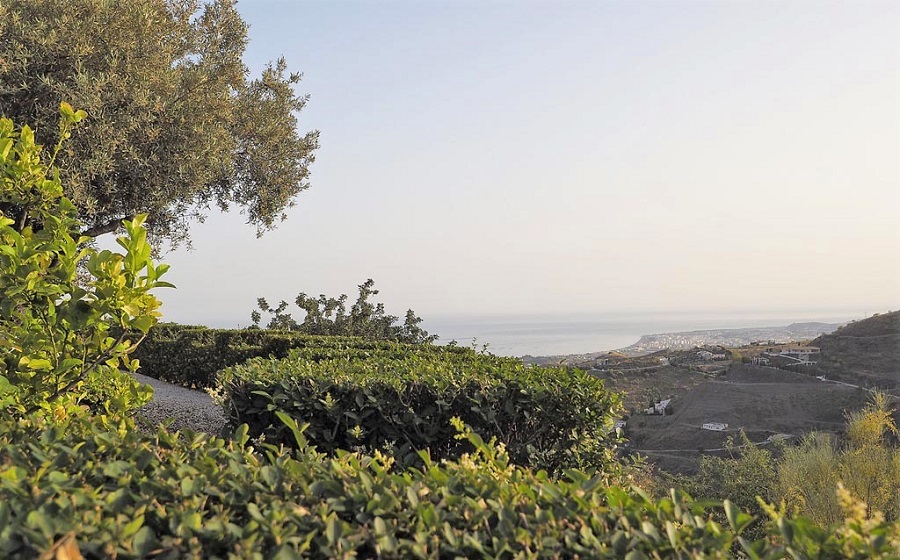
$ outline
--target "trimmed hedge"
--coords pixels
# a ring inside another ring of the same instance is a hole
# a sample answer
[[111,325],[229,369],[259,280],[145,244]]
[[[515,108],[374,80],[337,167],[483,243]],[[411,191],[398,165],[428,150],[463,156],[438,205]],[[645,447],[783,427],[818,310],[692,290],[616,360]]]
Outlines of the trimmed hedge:
[[167,323],[155,326],[131,355],[140,361],[140,373],[158,379],[190,388],[211,388],[215,386],[217,372],[224,368],[245,362],[254,357],[285,358],[291,349],[308,347],[341,349],[348,348],[371,349],[380,348],[388,343],[359,338],[304,335],[287,331],[278,331],[254,329],[230,330]]
[[602,477],[571,471],[560,481],[510,464],[504,453],[469,433],[466,437],[477,452],[456,462],[433,463],[425,454],[422,469],[396,470],[385,457],[342,453],[330,459],[301,442],[296,452],[261,443],[259,453],[247,445],[246,429],[237,431],[234,442],[193,433],[168,433],[162,428],[154,435],[143,435],[127,423],[105,427],[99,420],[79,418],[61,426],[46,426],[35,420],[20,422],[0,419],[0,557],[12,559],[33,558],[52,550],[59,559],[76,547],[86,559],[113,558],[315,558],[731,558],[735,549],[758,558],[895,558],[900,542],[900,529],[877,518],[866,519],[864,508],[848,508],[848,522],[832,531],[820,530],[804,519],[790,520],[773,511],[770,537],[752,544],[740,537],[750,518],[725,502],[728,525],[718,525],[701,506],[678,494],[655,502],[641,492],[607,485]]
[[558,473],[568,467],[603,467],[613,465],[616,440],[613,424],[621,406],[619,395],[606,390],[601,381],[576,369],[527,367],[516,359],[502,358],[462,348],[393,344],[374,349],[303,348],[291,351],[288,358],[280,360],[256,359],[220,372],[220,382],[226,417],[232,427],[246,422],[253,437],[263,436],[272,443],[289,445],[293,440],[289,429],[276,416],[279,411],[307,426],[306,437],[321,451],[332,453],[339,449],[389,450],[404,465],[419,464],[418,450],[428,449],[434,459],[456,457],[469,449],[457,440],[450,419],[458,416],[476,432],[504,443],[513,462]]

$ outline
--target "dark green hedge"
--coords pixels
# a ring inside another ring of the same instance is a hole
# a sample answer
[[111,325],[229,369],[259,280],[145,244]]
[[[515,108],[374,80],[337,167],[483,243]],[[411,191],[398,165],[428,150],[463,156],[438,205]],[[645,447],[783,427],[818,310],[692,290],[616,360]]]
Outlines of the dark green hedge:
[[718,526],[701,507],[678,495],[655,502],[640,492],[608,485],[604,478],[572,471],[559,480],[509,464],[503,453],[468,434],[475,455],[457,462],[425,462],[421,469],[397,470],[384,457],[342,453],[330,458],[303,444],[294,452],[264,444],[251,448],[243,430],[232,441],[191,434],[169,434],[163,428],[153,435],[143,435],[127,423],[106,427],[97,420],[79,419],[52,428],[34,420],[21,421],[0,420],[0,558],[16,560],[75,547],[88,559],[266,558],[271,559],[381,558],[386,559],[431,558],[731,558],[736,550],[758,558],[896,558],[900,537],[897,526],[851,514],[844,526],[832,532],[774,514],[768,539],[749,544],[740,537],[749,517],[725,503],[728,525]]
[[310,347],[329,349],[366,349],[383,347],[384,342],[348,337],[332,337],[305,335],[290,332],[255,329],[232,330],[170,324],[155,326],[131,356],[140,360],[140,373],[155,378],[188,387],[203,388],[215,387],[215,373],[224,368],[242,363],[253,357],[284,358],[291,349]]
[[449,419],[459,417],[478,433],[504,443],[514,463],[560,472],[563,468],[611,465],[616,442],[612,427],[620,408],[620,396],[605,389],[601,381],[578,370],[527,367],[517,360],[478,353],[466,348],[394,344],[375,349],[304,348],[291,351],[289,358],[278,360],[256,359],[220,372],[220,383],[225,399],[226,416],[232,426],[247,423],[252,436],[266,435],[267,441],[289,444],[292,439],[289,431],[275,414],[282,411],[302,424],[309,424],[305,434],[321,451],[332,452],[338,449],[389,449],[402,464],[417,464],[417,450],[428,449],[434,459],[456,457],[467,448],[457,440]]

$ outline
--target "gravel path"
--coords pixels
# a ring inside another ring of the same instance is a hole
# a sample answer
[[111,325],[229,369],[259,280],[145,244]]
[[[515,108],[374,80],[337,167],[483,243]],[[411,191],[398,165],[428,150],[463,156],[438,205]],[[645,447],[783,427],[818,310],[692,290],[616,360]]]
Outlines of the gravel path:
[[225,424],[225,419],[222,411],[205,392],[188,389],[139,374],[134,375],[142,383],[150,385],[154,388],[154,396],[152,402],[140,409],[139,414],[148,419],[151,423],[156,424],[170,418],[175,419],[169,427],[172,430],[191,429],[217,435]]

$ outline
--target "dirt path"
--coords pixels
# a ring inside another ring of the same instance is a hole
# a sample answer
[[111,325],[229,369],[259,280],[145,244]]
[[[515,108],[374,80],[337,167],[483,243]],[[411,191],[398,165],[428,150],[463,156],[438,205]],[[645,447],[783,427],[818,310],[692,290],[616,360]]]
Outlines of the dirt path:
[[138,412],[154,424],[173,418],[170,429],[174,430],[189,429],[217,435],[225,424],[225,419],[222,411],[205,392],[188,389],[139,374],[134,375],[140,382],[150,385],[154,388],[154,400]]

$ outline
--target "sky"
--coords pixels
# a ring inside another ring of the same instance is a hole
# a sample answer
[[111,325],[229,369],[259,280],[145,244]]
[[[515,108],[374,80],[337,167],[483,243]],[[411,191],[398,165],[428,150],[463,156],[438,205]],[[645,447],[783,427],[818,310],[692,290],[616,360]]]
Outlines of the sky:
[[280,55],[305,76],[296,91],[310,96],[298,128],[321,132],[310,188],[299,195],[285,222],[259,239],[238,213],[214,214],[192,229],[193,251],[181,249],[166,255],[177,290],[160,290],[165,320],[215,326],[247,326],[257,298],[292,301],[297,293],[353,294],[364,279],[372,277],[389,312],[400,315],[409,307],[424,317],[467,317],[742,311],[806,317],[826,310],[856,317],[900,307],[900,6],[897,2],[471,1],[240,1],[237,8],[251,27],[245,61],[254,76]]

